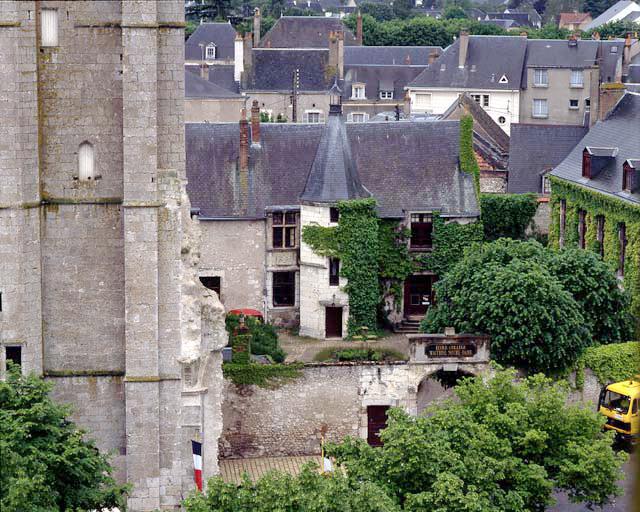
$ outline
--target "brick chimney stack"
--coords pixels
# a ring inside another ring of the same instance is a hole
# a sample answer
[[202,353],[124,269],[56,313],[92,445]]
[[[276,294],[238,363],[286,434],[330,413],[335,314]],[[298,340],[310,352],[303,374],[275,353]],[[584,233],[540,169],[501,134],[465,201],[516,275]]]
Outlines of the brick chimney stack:
[[261,33],[260,34],[261,28],[261,14],[260,9],[256,7],[254,12],[253,25],[253,44],[257,47],[260,41]]
[[252,145],[260,145],[260,110],[259,105],[257,100],[253,100],[251,110],[251,129]]
[[469,33],[466,31],[461,31],[459,37],[460,42],[459,43],[459,68],[464,68],[466,64],[468,50],[469,38]]
[[344,79],[344,33],[345,32],[341,31],[337,33],[338,41],[338,75],[339,79]]
[[358,10],[356,24],[356,41],[358,45],[362,45],[363,43],[363,24],[362,15],[360,10]]
[[329,37],[329,58],[328,65],[334,69],[339,79],[343,79],[344,63],[344,45],[343,34],[342,32],[330,31],[328,35]]
[[248,171],[249,163],[249,135],[248,122],[246,118],[246,110],[244,107],[241,111],[241,118],[239,123],[240,127],[240,136],[239,159],[239,169],[241,173],[244,171]]
[[439,55],[436,51],[432,51],[428,56],[428,63],[429,67],[431,65],[438,59]]
[[404,109],[403,107],[405,117],[406,119],[410,119],[411,107],[411,97],[409,93],[409,91],[406,91],[404,98]]

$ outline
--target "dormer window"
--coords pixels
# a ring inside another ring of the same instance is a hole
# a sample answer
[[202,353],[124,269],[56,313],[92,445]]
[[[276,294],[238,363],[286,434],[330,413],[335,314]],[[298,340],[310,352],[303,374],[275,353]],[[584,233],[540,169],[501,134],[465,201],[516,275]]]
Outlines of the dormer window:
[[210,44],[206,46],[206,60],[215,60],[216,58],[216,45],[212,43],[210,43]]
[[636,159],[632,160],[631,159],[624,162],[623,167],[623,183],[622,187],[623,191],[631,193],[637,189],[638,183],[637,173],[636,172],[639,167],[640,169],[640,159]]
[[353,84],[352,87],[352,95],[351,99],[366,99],[365,90],[365,84]]
[[588,146],[583,149],[582,168],[582,177],[589,179],[593,179],[597,177],[600,172],[611,163],[614,161],[618,153],[618,148],[606,147],[592,147]]
[[380,99],[385,100],[385,99],[389,100],[393,99],[393,92],[392,90],[388,91],[384,90],[381,90],[380,93]]

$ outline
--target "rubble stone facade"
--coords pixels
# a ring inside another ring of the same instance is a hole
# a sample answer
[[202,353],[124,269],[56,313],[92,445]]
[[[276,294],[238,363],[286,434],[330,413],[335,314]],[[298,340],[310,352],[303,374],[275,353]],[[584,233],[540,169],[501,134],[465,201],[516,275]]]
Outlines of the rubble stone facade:
[[[217,472],[217,439],[221,426],[220,393],[222,381],[219,350],[226,343],[222,308],[216,297],[197,282],[199,226],[189,218],[189,202],[185,192],[184,105],[184,4],[179,0],[163,1],[115,0],[96,2],[33,1],[7,0],[0,3],[0,70],[2,92],[0,138],[0,290],[3,305],[0,314],[0,369],[4,369],[5,346],[21,347],[23,371],[40,373],[55,383],[54,398],[74,404],[74,419],[94,437],[102,450],[114,450],[118,476],[134,485],[128,508],[133,511],[178,508],[181,500],[193,486],[189,440],[196,437],[204,441],[204,476]],[[90,148],[81,158],[80,147]]]

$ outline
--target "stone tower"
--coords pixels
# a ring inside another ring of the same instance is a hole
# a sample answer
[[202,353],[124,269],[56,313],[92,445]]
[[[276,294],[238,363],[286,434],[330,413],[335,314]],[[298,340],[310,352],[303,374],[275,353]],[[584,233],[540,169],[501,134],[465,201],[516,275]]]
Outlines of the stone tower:
[[0,271],[0,370],[8,354],[20,357],[24,371],[37,371],[55,382],[54,398],[74,404],[76,420],[90,432],[102,450],[114,450],[118,476],[134,484],[130,510],[174,509],[193,486],[189,439],[199,437],[204,444],[205,475],[217,472],[217,438],[221,427],[220,398],[221,378],[219,349],[226,342],[220,302],[197,281],[198,227],[190,218],[186,193],[183,110],[184,90],[184,4],[182,0],[27,1],[3,0],[0,4]]

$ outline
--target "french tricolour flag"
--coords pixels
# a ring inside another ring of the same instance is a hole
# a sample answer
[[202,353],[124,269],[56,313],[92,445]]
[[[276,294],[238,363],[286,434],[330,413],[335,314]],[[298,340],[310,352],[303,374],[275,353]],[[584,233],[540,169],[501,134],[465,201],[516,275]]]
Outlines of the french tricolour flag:
[[202,491],[202,443],[192,440],[193,465],[194,467],[194,477],[196,485],[198,490]]

